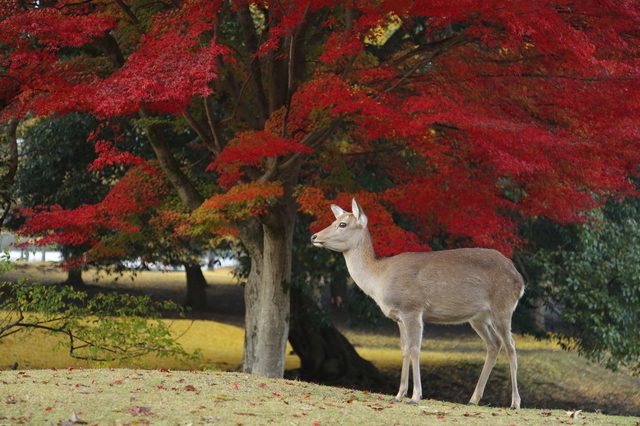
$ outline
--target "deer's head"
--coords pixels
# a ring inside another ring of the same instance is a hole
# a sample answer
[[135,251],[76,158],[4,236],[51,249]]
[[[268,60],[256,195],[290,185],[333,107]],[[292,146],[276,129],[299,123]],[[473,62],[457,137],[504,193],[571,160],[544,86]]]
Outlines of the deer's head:
[[311,240],[314,246],[327,248],[339,252],[344,252],[352,248],[357,245],[362,237],[367,234],[366,229],[368,219],[361,207],[354,198],[352,201],[352,214],[335,205],[331,205],[331,209],[337,219],[328,227],[312,236]]

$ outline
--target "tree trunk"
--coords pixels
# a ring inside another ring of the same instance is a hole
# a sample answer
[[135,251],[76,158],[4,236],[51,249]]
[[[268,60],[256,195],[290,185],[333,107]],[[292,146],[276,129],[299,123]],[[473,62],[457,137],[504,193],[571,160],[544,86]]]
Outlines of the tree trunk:
[[360,357],[351,344],[333,325],[322,319],[323,314],[315,302],[307,295],[297,290],[292,293],[292,305],[291,309],[292,317],[289,335],[289,340],[294,350],[301,360],[301,366],[299,374],[301,379],[334,386],[340,386],[387,393],[394,391],[388,379],[382,374],[368,361]]
[[286,194],[260,222],[256,220],[241,227],[241,237],[251,259],[251,272],[245,288],[245,344],[243,360],[243,371],[268,377],[281,378],[284,374],[284,361],[289,329],[290,302],[289,297],[293,231],[295,219],[295,204],[290,194]]
[[544,300],[540,296],[536,296],[531,302],[532,310],[532,316],[534,324],[534,328],[536,332],[542,333],[546,333],[546,309]]
[[204,311],[208,309],[208,305],[206,295],[207,282],[202,272],[200,265],[184,264],[187,281],[187,299],[185,305],[196,311]]
[[82,277],[82,268],[72,268],[68,270],[67,280],[63,284],[68,285],[75,287],[83,287],[85,284]]

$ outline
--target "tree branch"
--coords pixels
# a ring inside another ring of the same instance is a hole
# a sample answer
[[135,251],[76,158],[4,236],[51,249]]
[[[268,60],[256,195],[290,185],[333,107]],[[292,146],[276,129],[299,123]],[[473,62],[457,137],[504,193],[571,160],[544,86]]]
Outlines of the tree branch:
[[[437,42],[439,47],[426,57],[418,61],[396,82],[384,91],[383,93],[389,93],[400,85],[414,74],[422,67],[428,64],[449,49],[465,43],[469,40],[465,32],[461,32],[454,36],[444,40]],[[405,57],[405,60],[418,54],[420,52],[414,51],[412,55]],[[382,94],[380,94],[374,98],[379,99]],[[430,46],[432,47],[437,43],[435,43]],[[401,64],[398,62],[397,66]]]
[[[164,135],[164,131],[158,125],[148,122],[145,125],[147,136],[153,148],[161,168],[178,193],[179,197],[190,210],[195,210],[204,202],[204,198],[182,170],[180,165],[174,156],[168,143]],[[153,118],[145,108],[141,108],[139,112],[141,118],[149,120]]]
[[141,23],[140,22],[137,17],[132,11],[124,2],[123,0],[115,0],[116,4],[120,7],[129,18],[134,25],[138,25]]
[[238,17],[247,50],[245,57],[248,77],[253,93],[254,103],[258,109],[259,127],[262,127],[268,118],[268,103],[262,82],[262,74],[259,60],[254,56],[257,52],[259,47],[257,34],[252,19],[248,3],[239,8],[236,13]]

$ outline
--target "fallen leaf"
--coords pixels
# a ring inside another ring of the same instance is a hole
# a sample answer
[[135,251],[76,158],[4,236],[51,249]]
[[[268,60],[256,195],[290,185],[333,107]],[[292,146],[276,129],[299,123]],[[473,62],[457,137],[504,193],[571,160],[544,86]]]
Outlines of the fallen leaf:
[[144,407],[137,406],[133,407],[129,410],[132,416],[137,416],[141,414],[152,414],[151,411],[151,407]]
[[578,419],[581,412],[581,410],[578,410],[574,411],[567,411],[566,413],[570,418],[574,419]]
[[197,389],[194,386],[190,385],[186,385],[185,387],[185,391],[194,391]]

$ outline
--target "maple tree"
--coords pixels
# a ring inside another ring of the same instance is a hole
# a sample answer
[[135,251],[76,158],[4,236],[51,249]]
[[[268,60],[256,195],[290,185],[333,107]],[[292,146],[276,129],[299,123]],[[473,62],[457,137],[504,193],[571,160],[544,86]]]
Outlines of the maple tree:
[[[355,193],[369,215],[379,256],[403,251],[471,245],[494,247],[508,255],[523,242],[517,231],[521,221],[544,216],[561,224],[585,220],[584,212],[612,197],[635,192],[627,177],[636,172],[640,153],[638,68],[640,7],[636,0],[528,2],[492,1],[315,1],[127,0],[46,1],[6,0],[0,7],[2,110],[5,118],[81,110],[101,116],[136,116],[156,155],[158,168],[174,187],[188,212],[178,215],[167,213],[180,234],[233,233],[242,240],[253,263],[244,295],[247,309],[244,369],[257,374],[281,377],[288,326],[292,236],[297,209],[318,216],[317,230],[329,220],[328,202],[344,205]],[[166,138],[169,125],[193,130],[210,157],[210,192],[194,181]],[[87,209],[75,211],[80,219]]]
[[[163,226],[162,218],[151,219],[156,213],[156,208],[164,210],[178,203],[176,194],[152,165],[143,159],[153,157],[151,149],[138,142],[141,136],[128,119],[120,117],[106,121],[99,121],[83,114],[69,114],[59,118],[32,120],[21,133],[22,160],[13,190],[22,207],[18,217],[27,218],[30,224],[16,231],[29,239],[36,237],[38,245],[57,244],[67,262],[71,285],[81,284],[80,269],[89,265],[117,273],[127,268],[122,261],[141,261],[143,267],[150,263],[184,267],[187,275],[187,294],[183,304],[199,311],[207,308],[205,293],[206,283],[200,267],[200,261],[206,241],[197,241],[177,238]],[[115,145],[105,142],[104,137],[112,138],[129,152],[122,152]],[[173,146],[184,142],[184,137],[174,136]]]

